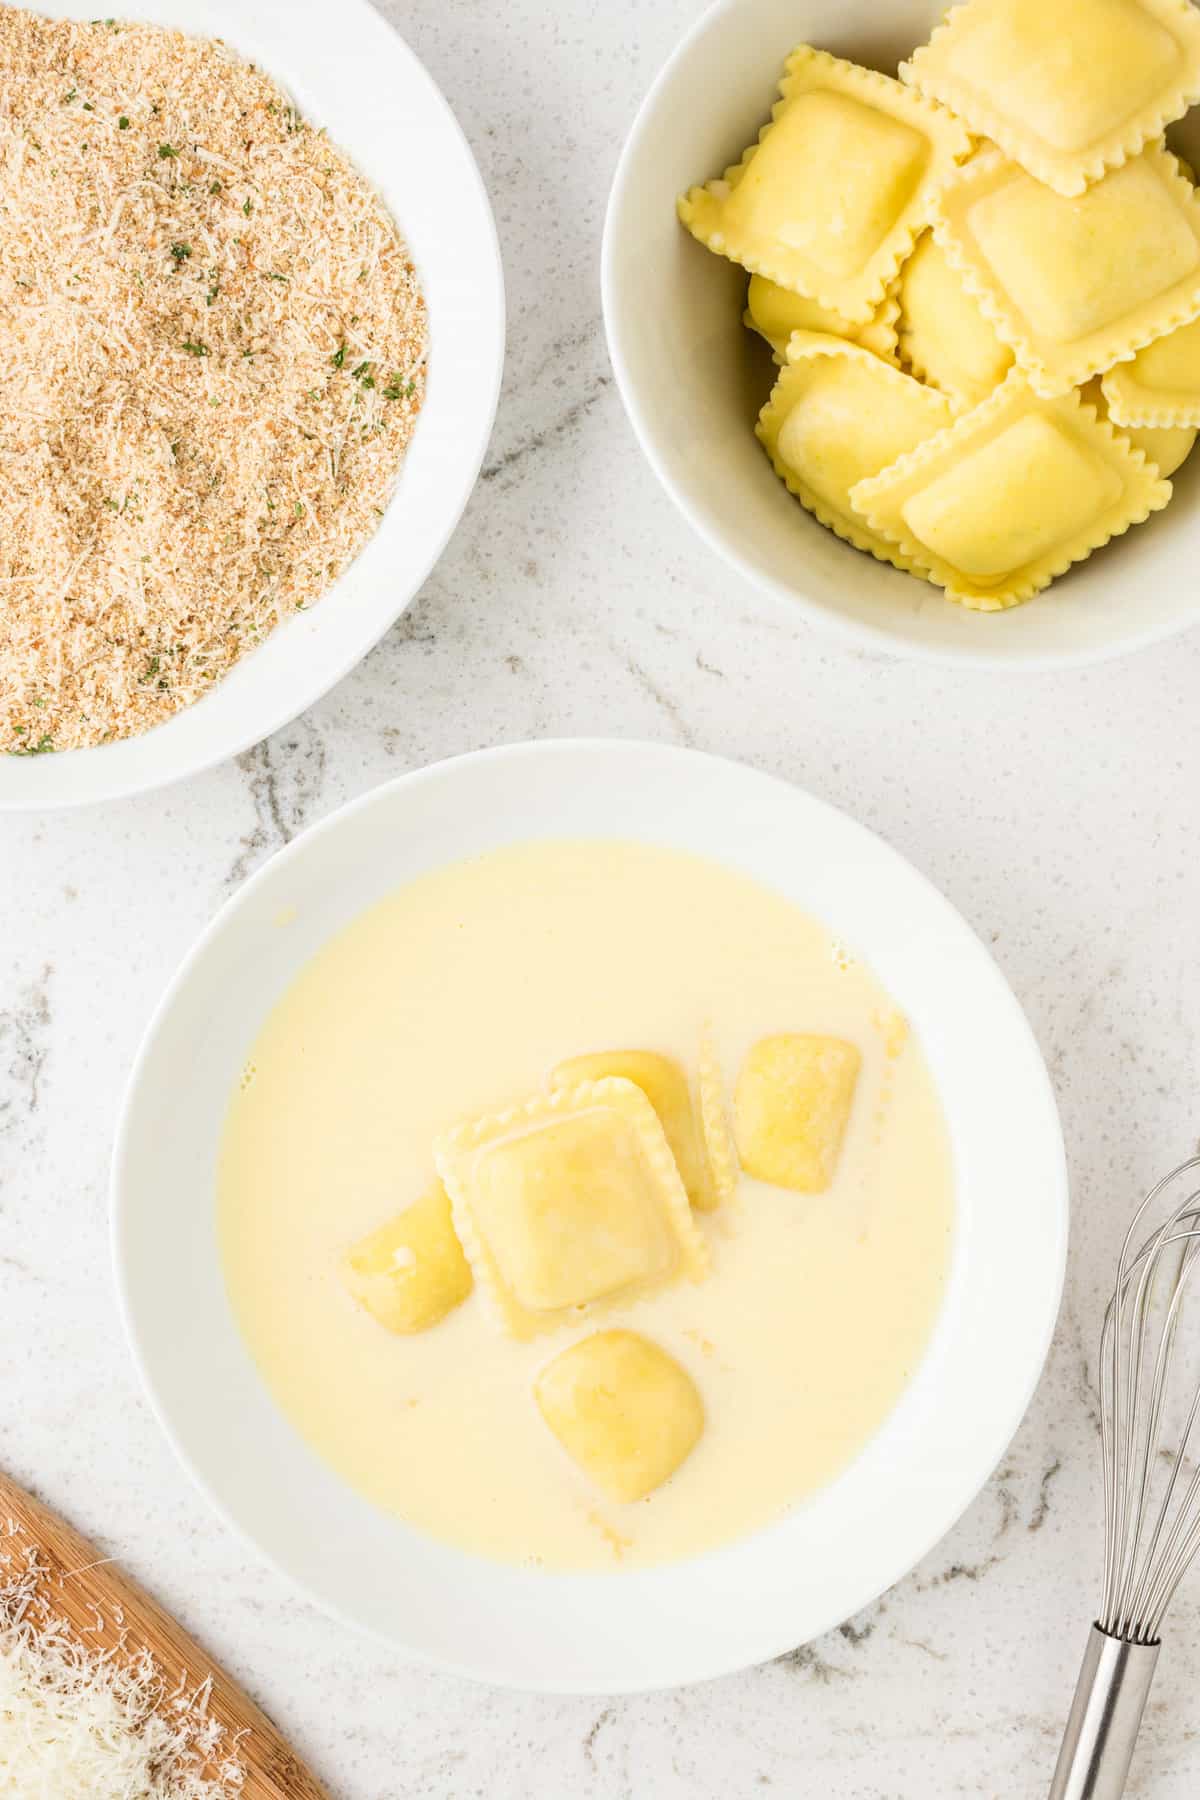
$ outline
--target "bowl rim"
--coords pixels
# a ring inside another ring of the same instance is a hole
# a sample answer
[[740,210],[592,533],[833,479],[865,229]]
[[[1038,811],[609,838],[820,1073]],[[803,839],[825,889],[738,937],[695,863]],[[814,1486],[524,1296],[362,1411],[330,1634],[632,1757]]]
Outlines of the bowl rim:
[[1046,1249],[1047,1305],[1036,1332],[1026,1332],[1026,1377],[988,1433],[987,1462],[957,1482],[950,1514],[939,1513],[905,1550],[903,1564],[804,1631],[808,1643],[874,1601],[915,1567],[953,1528],[999,1466],[1041,1380],[1061,1306],[1069,1236],[1069,1182],[1065,1148],[1052,1081],[1024,1010],[982,939],[935,884],[876,832],[799,785],[724,756],[650,741],[583,737],[520,741],[446,758],[381,783],[313,824],[267,860],[221,906],[184,955],[147,1023],[123,1091],[110,1168],[110,1249],[119,1313],[145,1397],[174,1455],[214,1512],[252,1552],[323,1611],[423,1666],[509,1690],[588,1695],[646,1692],[722,1677],[795,1648],[796,1634],[783,1628],[763,1637],[753,1657],[701,1650],[668,1679],[657,1676],[599,1680],[564,1674],[534,1679],[495,1665],[410,1644],[377,1622],[365,1619],[296,1570],[226,1502],[189,1450],[162,1397],[143,1336],[128,1265],[127,1236],[131,1228],[128,1171],[133,1152],[139,1091],[165,1024],[208,949],[281,868],[307,854],[313,843],[400,791],[439,782],[451,771],[488,763],[522,766],[548,756],[640,758],[649,755],[700,770],[729,770],[801,799],[895,863],[944,917],[953,919],[992,978],[997,1006],[1007,1011],[1019,1037],[1046,1131],[1045,1206],[1052,1223]]
[[[466,133],[437,81],[397,26],[367,0],[342,0],[340,24],[361,39],[365,33],[383,34],[410,82],[424,90],[424,101],[460,159],[458,177],[466,186],[476,213],[479,290],[487,293],[488,332],[474,341],[489,354],[473,434],[445,478],[445,519],[385,614],[324,661],[310,657],[311,678],[276,696],[267,695],[254,723],[231,720],[224,731],[205,739],[161,770],[149,749],[112,775],[110,752],[162,743],[160,733],[204,704],[204,698],[134,738],[58,752],[36,764],[40,780],[10,793],[0,781],[0,814],[65,811],[171,787],[238,757],[313,708],[369,654],[415,601],[458,527],[474,491],[494,427],[505,367],[506,295],[501,247],[491,200]],[[226,30],[235,53],[242,54],[230,0],[192,0],[204,20],[182,25],[174,18],[158,21],[198,36],[220,37]],[[351,160],[387,203],[388,168],[350,147]],[[43,0],[42,10],[52,17],[90,18],[90,0]],[[380,533],[373,533],[343,572],[319,597],[325,603],[352,574],[362,557],[378,546]],[[325,22],[310,0],[291,0],[287,27],[294,32],[298,14]],[[266,64],[285,88],[294,86],[286,49],[282,45],[277,64]],[[403,463],[380,528],[403,502]],[[232,677],[258,654],[271,655],[270,637],[228,674]],[[264,30],[265,2],[252,29]]]
[[707,512],[693,505],[674,478],[656,447],[650,409],[642,403],[625,354],[616,295],[616,248],[641,142],[682,65],[696,45],[726,14],[736,11],[746,0],[712,0],[662,63],[640,103],[619,154],[606,205],[600,252],[602,310],[609,356],[622,403],[640,449],[665,492],[697,535],[720,560],[771,601],[786,620],[800,619],[846,649],[941,667],[974,668],[1002,675],[1009,672],[1041,674],[1100,664],[1153,647],[1200,625],[1200,604],[1194,615],[1128,631],[1102,643],[1071,650],[998,653],[964,644],[938,646],[902,639],[886,628],[840,613],[776,579],[747,561],[731,542],[721,525]]

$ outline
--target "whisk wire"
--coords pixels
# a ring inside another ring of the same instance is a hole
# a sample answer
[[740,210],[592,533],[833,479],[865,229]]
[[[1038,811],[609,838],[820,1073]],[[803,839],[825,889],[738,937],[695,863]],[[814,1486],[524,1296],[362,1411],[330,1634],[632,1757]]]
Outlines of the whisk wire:
[[[1127,1495],[1123,1486],[1118,1484],[1116,1450],[1123,1437],[1124,1398],[1120,1352],[1122,1307],[1127,1283],[1127,1265],[1130,1247],[1142,1217],[1174,1176],[1170,1174],[1157,1184],[1138,1206],[1129,1224],[1122,1247],[1114,1296],[1106,1309],[1102,1328],[1099,1367],[1105,1534],[1103,1615],[1110,1618],[1115,1608],[1117,1577],[1116,1544],[1124,1542]],[[1123,1466],[1129,1467],[1127,1455]]]
[[[1121,1800],[1127,1781],[1160,1650],[1159,1633],[1178,1586],[1200,1548],[1200,1459],[1193,1445],[1200,1427],[1200,1384],[1185,1385],[1184,1358],[1197,1356],[1200,1335],[1182,1327],[1184,1307],[1200,1257],[1200,1189],[1187,1179],[1200,1165],[1198,1154],[1157,1182],[1137,1208],[1124,1238],[1115,1284],[1101,1327],[1098,1370],[1105,1529],[1102,1610],[1091,1628],[1050,1789],[1050,1800]],[[1138,1244],[1148,1212],[1166,1194],[1170,1215]]]
[[[1200,1494],[1200,1467],[1192,1474],[1164,1541],[1163,1534],[1192,1443],[1193,1434],[1200,1414],[1200,1388],[1193,1395],[1179,1442],[1179,1446],[1144,1556],[1140,1579],[1135,1583],[1130,1611],[1133,1618],[1152,1621],[1158,1610],[1162,1593],[1175,1566],[1182,1539],[1185,1549],[1197,1524],[1191,1510]],[[1192,1230],[1166,1241],[1181,1244],[1180,1261],[1169,1315],[1159,1352],[1169,1360],[1178,1326],[1180,1303],[1200,1249],[1200,1231]]]
[[[1118,1586],[1125,1605],[1116,1622],[1122,1636],[1138,1637],[1136,1596],[1148,1578],[1178,1478],[1180,1463],[1175,1461],[1148,1546],[1141,1546],[1141,1532],[1153,1479],[1153,1462],[1160,1444],[1167,1379],[1186,1271],[1179,1259],[1167,1317],[1153,1360],[1153,1372],[1144,1433],[1136,1445],[1136,1477],[1138,1492],[1129,1514],[1135,1522],[1124,1545]],[[1136,1420],[1147,1348],[1144,1331],[1159,1270],[1158,1262],[1146,1258],[1138,1286],[1138,1297],[1132,1322],[1139,1330],[1136,1351],[1132,1339],[1128,1373],[1135,1382],[1133,1412]],[[1156,1248],[1166,1247],[1172,1240],[1164,1238]],[[1134,1458],[1130,1458],[1131,1482],[1134,1478]]]
[[1162,1624],[1178,1586],[1183,1579],[1200,1546],[1200,1519],[1193,1523],[1171,1571],[1162,1580],[1159,1597],[1148,1616],[1147,1641],[1157,1641],[1161,1633]]
[[[1170,1600],[1200,1544],[1200,1468],[1181,1485],[1200,1418],[1200,1387],[1194,1392],[1179,1436],[1168,1430],[1168,1420],[1179,1415],[1168,1406],[1183,1302],[1200,1255],[1200,1189],[1191,1189],[1136,1251],[1132,1250],[1145,1213],[1171,1187],[1200,1166],[1197,1155],[1159,1181],[1137,1208],[1124,1239],[1115,1286],[1102,1326],[1099,1371],[1105,1522],[1105,1551],[1101,1627],[1116,1637],[1139,1644],[1155,1640]],[[1161,1498],[1154,1498],[1161,1460],[1171,1464]],[[1162,1318],[1156,1337],[1152,1326]]]
[[[1106,1544],[1106,1581],[1113,1591],[1105,1610],[1118,1619],[1122,1613],[1121,1598],[1127,1591],[1131,1565],[1135,1555],[1138,1533],[1130,1524],[1141,1515],[1134,1494],[1140,1480],[1142,1502],[1147,1488],[1154,1407],[1146,1417],[1142,1403],[1145,1330],[1154,1265],[1144,1248],[1126,1269],[1127,1239],[1116,1290],[1106,1312],[1105,1328],[1111,1335],[1111,1398],[1113,1425],[1108,1451],[1113,1463],[1113,1487],[1116,1501],[1115,1516]],[[1137,1279],[1132,1306],[1128,1306],[1128,1291],[1136,1273]],[[1102,1405],[1102,1422],[1108,1410]],[[1128,1335],[1124,1328],[1128,1310]]]

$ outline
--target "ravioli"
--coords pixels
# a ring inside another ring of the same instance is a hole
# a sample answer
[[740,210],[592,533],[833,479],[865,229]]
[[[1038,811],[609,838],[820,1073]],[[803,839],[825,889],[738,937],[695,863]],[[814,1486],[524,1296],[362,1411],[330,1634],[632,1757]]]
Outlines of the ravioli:
[[1133,358],[1107,371],[1102,380],[1111,419],[1122,426],[1179,427],[1200,427],[1200,318],[1143,347]]
[[715,1204],[724,1205],[736,1194],[739,1173],[737,1154],[729,1124],[725,1103],[723,1071],[711,1024],[706,1024],[701,1034],[698,1087],[702,1132],[714,1184]]
[[918,378],[928,381],[946,394],[957,408],[968,409],[987,396],[1004,379],[1013,361],[1012,351],[1000,338],[931,232],[925,232],[902,271],[899,284],[899,354]]
[[453,1204],[455,1226],[477,1280],[509,1333],[524,1338],[561,1323],[589,1303],[644,1292],[683,1273],[698,1276],[707,1271],[707,1249],[693,1222],[688,1197],[659,1119],[646,1095],[630,1081],[613,1078],[561,1088],[500,1112],[464,1122],[436,1140],[434,1157]]
[[980,154],[950,182],[938,198],[934,222],[936,240],[1038,391],[1050,396],[1069,390],[1200,314],[1200,198],[1169,152],[1156,144],[1074,199],[1064,198],[994,150]]
[[759,1040],[749,1051],[738,1077],[735,1093],[736,1132],[742,1164],[749,1174],[768,1183],[806,1193],[818,1193],[827,1188],[833,1178],[860,1071],[862,1057],[854,1044],[831,1036],[804,1034],[779,1034]]
[[948,399],[858,346],[834,337],[797,333],[790,340],[788,359],[755,428],[778,475],[806,509],[846,541],[904,570],[914,566],[890,539],[872,531],[850,502],[850,490],[860,481],[888,466],[900,455],[944,428],[954,416]]
[[860,324],[868,322],[931,212],[935,190],[971,145],[966,129],[945,110],[894,80],[802,45],[787,59],[778,101],[757,142],[721,178],[691,189],[677,203],[681,221],[709,249]]
[[610,1500],[625,1504],[643,1499],[671,1477],[698,1443],[704,1428],[704,1409],[699,1393],[686,1371],[663,1349],[639,1334],[625,1330],[609,1330],[587,1337],[555,1357],[537,1376],[534,1393],[542,1417],[573,1461]]
[[1073,392],[1051,399],[1038,396],[1016,369],[999,390],[947,430],[852,490],[851,499],[875,532],[889,534],[903,554],[921,562],[953,598],[976,610],[998,610],[1028,599],[1071,565],[1165,504],[1171,496],[1171,484]]
[[1070,198],[1140,151],[1200,97],[1200,14],[1185,0],[970,0],[953,8],[927,44],[899,69],[902,80],[953,109],[977,136],[990,138],[1035,178]]
[[[1197,434],[1196,427],[1150,427],[1117,425],[1116,430],[1154,464],[1160,476],[1169,478],[1185,460],[1193,448]],[[1113,422],[1101,379],[1097,377],[1080,392],[1084,402],[1095,407],[1099,417]]]
[[354,1245],[344,1258],[343,1279],[350,1294],[385,1328],[400,1335],[428,1330],[468,1297],[474,1285],[471,1271],[454,1228],[450,1200],[440,1180],[425,1195],[392,1220]]
[[744,321],[748,328],[758,333],[771,347],[777,363],[784,364],[790,337],[795,330],[814,331],[853,340],[887,361],[894,358],[898,343],[896,326],[899,310],[898,299],[890,292],[884,297],[872,318],[864,325],[856,325],[838,313],[759,275],[750,278]]
[[593,1053],[577,1056],[560,1063],[550,1074],[551,1089],[569,1088],[585,1082],[615,1077],[634,1083],[650,1101],[661,1124],[692,1206],[707,1211],[717,1204],[713,1175],[703,1142],[699,1121],[685,1072],[675,1060],[655,1052],[636,1050]]

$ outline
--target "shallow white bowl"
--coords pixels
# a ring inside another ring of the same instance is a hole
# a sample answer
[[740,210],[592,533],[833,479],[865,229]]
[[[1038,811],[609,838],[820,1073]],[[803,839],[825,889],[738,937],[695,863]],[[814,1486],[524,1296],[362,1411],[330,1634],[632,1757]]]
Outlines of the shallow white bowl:
[[[106,746],[33,757],[0,756],[0,809],[42,809],[117,798],[184,778],[238,753],[301,713],[358,663],[417,594],[468,503],[491,431],[504,359],[504,292],[499,250],[489,202],[468,144],[440,91],[416,56],[366,0],[340,0],[336,8],[312,0],[148,0],[146,17],[203,36],[217,36],[285,84],[304,113],[346,150],[388,203],[413,253],[429,309],[430,361],[427,395],[396,493],[372,541],[317,607],[290,620],[203,700],[147,734]],[[95,17],[94,0],[32,0],[38,11],[81,19]]]
[[[131,1077],[114,1155],[114,1261],[131,1345],[157,1413],[180,1458],[217,1509],[314,1599],[418,1659],[503,1685],[569,1691],[629,1691],[694,1681],[768,1658],[832,1627],[900,1577],[948,1529],[988,1476],[1021,1418],[1043,1363],[1060,1297],[1067,1235],[1067,1183],[1056,1110],[1042,1061],[1021,1011],[978,938],[925,880],[871,833],[799,790],[734,764],[662,746],[582,740],[528,744],[463,757],[389,783],[312,829],[275,857],[227,904],[186,960],[152,1022]],[[421,871],[519,839],[581,836],[629,838],[691,850],[746,872],[820,917],[867,960],[909,1016],[929,1057],[949,1122],[959,1192],[956,1243],[945,1303],[924,1361],[893,1414],[843,1476],[771,1527],[700,1559],[627,1574],[555,1574],[492,1563],[430,1540],[370,1505],[318,1460],[277,1408],[254,1369],[228,1304],[215,1236],[215,1158],[227,1102],[263,1018],[314,951],[364,909]]]
[[[898,61],[927,37],[946,9],[939,0],[719,0],[680,45],[655,82],[636,119],[612,185],[602,252],[603,299],[610,354],[629,417],[646,456],[676,504],[701,536],[740,573],[816,626],[852,645],[930,660],[1029,669],[1089,662],[1132,650],[1187,628],[1200,618],[1200,456],[1180,472],[1172,505],[1023,606],[1004,614],[978,615],[946,601],[939,590],[852,550],[806,515],[774,474],[751,429],[774,377],[768,353],[741,326],[746,276],[693,241],[675,217],[677,194],[734,162],[768,117],[785,56],[804,41],[894,74]],[[1200,123],[1194,113],[1182,133],[1182,152],[1200,145]]]

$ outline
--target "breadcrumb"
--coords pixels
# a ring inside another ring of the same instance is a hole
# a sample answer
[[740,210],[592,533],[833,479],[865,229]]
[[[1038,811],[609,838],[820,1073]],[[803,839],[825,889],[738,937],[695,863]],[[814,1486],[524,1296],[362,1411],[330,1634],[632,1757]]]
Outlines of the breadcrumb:
[[390,497],[424,397],[427,312],[407,246],[383,203],[345,155],[300,116],[278,84],[222,44],[139,23],[52,21],[0,4],[0,751],[28,754],[87,746],[143,732],[199,698],[282,621],[316,601],[373,533]]

